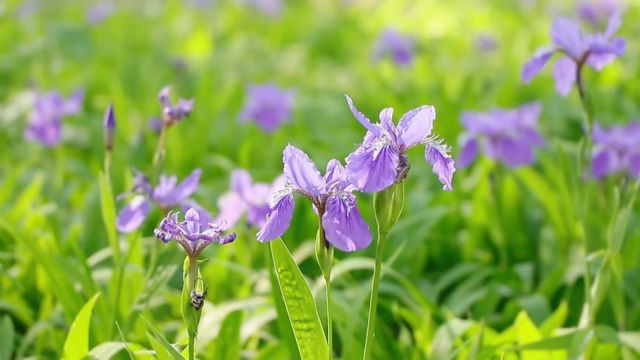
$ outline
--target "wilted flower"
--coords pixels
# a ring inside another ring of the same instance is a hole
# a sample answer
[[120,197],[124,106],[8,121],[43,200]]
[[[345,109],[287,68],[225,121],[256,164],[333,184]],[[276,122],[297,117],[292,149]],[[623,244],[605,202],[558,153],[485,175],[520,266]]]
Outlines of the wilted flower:
[[389,56],[397,65],[404,66],[409,65],[413,62],[415,43],[415,37],[408,35],[403,35],[396,30],[391,28],[386,28],[380,35],[374,47],[373,54],[374,60],[378,61],[384,57]]
[[617,13],[621,11],[623,7],[623,0],[582,0],[578,2],[577,9],[578,15],[584,20],[595,26],[600,25],[605,21],[609,19]]
[[284,5],[282,0],[245,0],[245,2],[248,6],[253,8],[257,10],[266,16],[272,17],[276,17],[280,15],[284,9]]
[[247,89],[247,97],[240,115],[240,120],[245,121],[254,120],[265,132],[273,132],[280,124],[289,120],[291,115],[291,110],[295,95],[294,90],[281,89],[277,84],[270,83],[259,85],[250,85]]
[[543,145],[543,139],[535,128],[541,112],[541,106],[537,103],[530,103],[514,109],[493,109],[486,113],[472,112],[466,112],[462,114],[461,120],[466,131],[461,137],[461,153],[458,162],[464,168],[476,158],[481,145],[486,154],[490,158],[501,161],[509,166],[514,167],[530,164],[534,161],[533,148]]
[[193,109],[194,101],[193,99],[185,100],[187,99],[180,98],[174,106],[170,99],[170,87],[165,85],[158,94],[158,98],[162,105],[163,120],[169,125],[173,125],[189,115]]
[[577,74],[585,63],[598,71],[617,57],[623,54],[625,49],[625,41],[620,37],[612,37],[621,25],[621,14],[617,13],[611,17],[604,33],[591,34],[582,32],[578,24],[568,18],[559,18],[554,21],[551,31],[551,35],[555,47],[540,49],[525,65],[522,72],[522,78],[525,83],[529,83],[534,76],[539,73],[555,52],[563,54],[555,63],[554,72],[555,85],[557,92],[564,96],[568,94],[577,78]]
[[321,225],[324,230],[326,241],[342,251],[352,251],[365,248],[371,243],[372,237],[368,225],[363,219],[356,205],[356,198],[353,194],[354,188],[348,181],[345,170],[338,160],[330,160],[327,165],[327,170],[323,178],[314,164],[305,153],[292,145],[288,145],[283,152],[284,174],[286,178],[286,184],[274,194],[269,204],[270,209],[265,223],[257,235],[258,241],[271,241],[281,236],[289,226],[292,218],[294,207],[294,193],[301,194],[308,198],[312,203],[316,212],[321,219]]
[[439,139],[432,134],[433,125],[436,115],[434,106],[423,105],[407,112],[401,117],[397,126],[392,122],[393,108],[385,108],[379,113],[380,123],[374,124],[363,114],[356,109],[350,97],[345,95],[350,109],[354,116],[367,130],[363,142],[356,151],[349,155],[346,160],[346,168],[349,179],[358,189],[368,192],[378,192],[397,182],[401,182],[406,176],[409,169],[409,164],[405,152],[409,149],[420,144],[425,145],[425,158],[432,165],[432,169],[442,183],[445,190],[452,190],[452,178],[455,171],[454,161],[449,154],[449,148]]
[[246,212],[246,218],[247,224],[260,228],[264,225],[269,209],[269,201],[271,196],[275,190],[279,190],[284,184],[285,180],[283,176],[278,177],[272,184],[262,183],[254,183],[251,178],[250,174],[245,170],[234,170],[231,175],[230,190],[219,198],[218,204],[220,210],[219,219],[225,219],[227,227],[231,228]]
[[154,230],[154,236],[165,243],[173,240],[179,243],[184,249],[190,258],[195,258],[207,246],[212,243],[226,244],[233,241],[237,238],[235,233],[225,235],[223,231],[220,223],[210,223],[202,225],[199,213],[195,209],[191,208],[185,212],[184,221],[180,222],[178,218],[178,212],[170,212],[161,222],[158,228]]
[[634,177],[640,177],[640,121],[634,121],[625,125],[613,126],[607,129],[598,124],[594,124],[593,131],[594,147],[592,165],[592,173],[594,178],[601,178],[607,175],[616,173],[627,172]]
[[105,113],[103,123],[103,127],[105,131],[105,147],[109,152],[113,146],[113,142],[114,132],[116,124],[115,119],[113,104],[110,104]]
[[59,92],[53,91],[37,95],[33,106],[28,125],[24,133],[26,139],[35,141],[47,147],[52,147],[56,145],[60,142],[62,133],[62,117],[75,114],[81,111],[84,94],[83,90],[77,90],[66,100]]
[[156,204],[165,211],[188,202],[188,198],[197,190],[201,173],[201,169],[196,169],[184,180],[178,184],[176,176],[169,176],[161,175],[157,186],[153,187],[149,181],[142,173],[135,171],[134,186],[131,192],[136,194],[126,206],[120,210],[117,219],[117,228],[120,232],[127,233],[136,230],[144,221],[150,209],[152,203]]

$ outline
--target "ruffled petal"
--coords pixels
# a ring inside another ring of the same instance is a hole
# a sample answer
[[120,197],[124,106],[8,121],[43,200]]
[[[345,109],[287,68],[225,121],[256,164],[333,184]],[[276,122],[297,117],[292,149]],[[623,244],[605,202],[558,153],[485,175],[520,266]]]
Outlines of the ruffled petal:
[[356,198],[352,195],[347,195],[343,196],[332,196],[328,198],[322,220],[322,225],[325,232],[325,236],[327,241],[337,248],[343,251],[353,251],[363,249],[369,246],[372,240],[372,236],[368,225],[363,219],[356,206]]
[[150,208],[150,204],[146,197],[141,195],[137,195],[123,208],[120,211],[117,217],[116,224],[118,231],[125,233],[131,232],[139,228],[145,220]]
[[521,75],[522,81],[527,84],[531,82],[532,78],[538,74],[546,64],[552,56],[555,50],[551,49],[544,48],[537,51],[534,55],[524,66]]
[[576,80],[576,63],[570,58],[565,56],[557,60],[554,69],[555,87],[559,94],[563,96],[567,96],[571,91],[572,87]]
[[407,112],[401,118],[398,125],[398,134],[404,148],[408,148],[416,145],[425,139],[431,134],[436,116],[435,108],[432,106],[424,105]]
[[393,146],[387,145],[383,145],[377,152],[374,146],[361,146],[354,152],[349,155],[346,160],[347,163],[346,168],[348,177],[351,183],[357,188],[366,192],[378,192],[393,184],[396,180],[399,160],[399,153]]
[[269,211],[265,224],[257,234],[257,240],[262,242],[274,240],[282,235],[290,225],[295,205],[292,194],[286,194],[278,200],[276,204]]
[[352,99],[347,95],[345,93],[345,98],[352,113],[357,120],[368,130],[372,132],[377,135],[381,134],[380,133],[380,129],[369,120],[363,113],[359,112],[353,103]]
[[288,180],[296,187],[313,196],[317,196],[325,191],[325,182],[315,165],[310,159],[306,153],[291,145],[287,145],[283,153],[284,173]]
[[436,144],[437,145],[427,145],[425,151],[425,158],[432,166],[432,171],[437,175],[439,180],[443,185],[443,190],[452,191],[452,180],[455,169],[455,163],[452,157],[447,153],[443,147]]

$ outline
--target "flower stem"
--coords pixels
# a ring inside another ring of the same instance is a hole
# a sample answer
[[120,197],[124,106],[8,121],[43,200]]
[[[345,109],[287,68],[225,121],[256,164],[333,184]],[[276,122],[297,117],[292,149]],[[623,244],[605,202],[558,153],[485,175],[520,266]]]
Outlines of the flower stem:
[[367,329],[363,359],[366,360],[370,359],[372,351],[375,326],[376,321],[379,286],[381,275],[381,269],[383,253],[383,247],[388,233],[381,232],[378,228],[378,239],[376,249],[375,263],[370,301],[368,314]]
[[188,352],[188,356],[189,360],[194,360],[195,358],[195,334],[189,334]]
[[163,163],[164,163],[165,151],[166,135],[168,128],[169,123],[166,118],[163,117],[162,125],[158,140],[156,151],[154,155],[153,162],[154,167],[155,165],[158,177],[162,173]]
[[326,304],[327,326],[328,349],[329,351],[329,360],[331,360],[333,353],[333,335],[332,326],[331,303],[331,298],[330,273],[324,276],[325,281],[326,299]]
[[318,207],[318,221],[319,219],[315,250],[316,254],[316,258],[322,273],[325,281],[326,297],[327,334],[329,360],[332,360],[333,350],[332,317],[331,314],[331,296],[330,285],[334,248],[326,241],[324,229],[322,225],[322,215],[324,211],[323,207]]

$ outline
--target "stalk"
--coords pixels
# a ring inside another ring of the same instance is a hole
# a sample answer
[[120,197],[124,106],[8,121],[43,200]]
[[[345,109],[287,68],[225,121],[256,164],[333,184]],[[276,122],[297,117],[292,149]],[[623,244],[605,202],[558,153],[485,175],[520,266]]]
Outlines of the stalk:
[[326,240],[324,230],[322,226],[322,214],[324,213],[324,209],[319,205],[318,218],[318,230],[316,240],[316,258],[323,275],[325,281],[326,301],[327,331],[327,336],[329,355],[329,360],[332,360],[333,350],[333,341],[331,303],[331,282],[330,284],[334,249]]
[[373,345],[373,340],[377,313],[377,309],[379,286],[381,275],[381,269],[383,253],[383,247],[387,237],[387,233],[381,232],[379,228],[378,229],[377,242],[374,271],[373,275],[372,288],[370,298],[370,304],[368,314],[367,329],[363,359],[366,360],[370,359]]

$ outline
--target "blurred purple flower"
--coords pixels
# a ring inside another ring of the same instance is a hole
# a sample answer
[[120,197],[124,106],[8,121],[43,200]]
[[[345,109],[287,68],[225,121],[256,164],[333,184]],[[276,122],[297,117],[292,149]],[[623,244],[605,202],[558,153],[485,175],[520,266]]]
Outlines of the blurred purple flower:
[[113,1],[109,0],[101,0],[101,2],[92,6],[87,9],[86,16],[86,20],[89,24],[94,25],[98,24],[114,14],[116,10],[116,5]]
[[105,141],[105,148],[109,151],[113,148],[113,141],[115,128],[116,124],[114,112],[113,104],[110,104],[105,113],[103,122],[103,126],[105,133],[104,137]]
[[343,251],[353,251],[365,248],[371,243],[372,237],[368,225],[362,217],[356,205],[356,198],[353,194],[354,188],[347,179],[346,171],[338,160],[330,160],[327,165],[327,170],[323,178],[314,164],[305,153],[292,145],[288,145],[283,152],[284,174],[286,178],[286,184],[275,193],[269,203],[269,212],[265,223],[257,235],[258,241],[271,241],[281,236],[289,226],[293,215],[295,193],[302,194],[312,202],[315,211],[320,216],[326,239],[330,244]]
[[592,173],[594,178],[601,178],[610,174],[620,173],[626,171],[633,177],[640,177],[640,121],[634,121],[625,125],[613,126],[607,129],[603,128],[600,124],[594,124],[593,131],[594,146],[592,164]]
[[[146,218],[150,209],[152,202],[165,211],[188,202],[194,207],[192,202],[188,198],[198,189],[201,173],[201,169],[194,170],[187,178],[178,184],[176,176],[169,176],[161,175],[157,185],[153,187],[146,176],[134,169],[135,174],[134,181],[134,186],[130,193],[135,194],[135,195],[125,207],[121,209],[117,217],[117,228],[120,232],[127,233],[131,232],[139,228]],[[209,214],[203,214],[202,218],[208,217],[211,218]],[[126,196],[129,193],[124,193],[120,197]],[[199,208],[205,212],[203,208]]]
[[622,11],[623,7],[623,0],[583,0],[578,2],[577,11],[581,19],[590,23],[595,26],[601,25],[601,24],[609,19],[617,13]]
[[255,9],[262,13],[264,15],[270,17],[275,17],[280,16],[284,8],[284,4],[282,0],[245,0],[246,5]]
[[25,130],[24,135],[26,139],[38,142],[47,147],[51,147],[55,146],[61,141],[62,131],[62,117],[75,114],[81,112],[84,95],[84,90],[78,90],[66,99],[59,93],[54,91],[38,94],[35,99],[32,111],[30,115],[29,122]]
[[158,228],[154,230],[154,236],[165,243],[173,240],[179,243],[184,249],[190,258],[195,258],[207,246],[212,243],[226,244],[236,240],[236,233],[225,235],[220,223],[209,223],[205,225],[202,224],[199,212],[192,208],[185,212],[184,221],[180,222],[178,218],[178,212],[170,212],[161,222]]
[[529,83],[535,75],[537,75],[555,52],[562,54],[561,58],[556,61],[554,72],[555,85],[557,92],[564,96],[568,95],[577,77],[577,72],[586,64],[599,71],[606,65],[625,52],[625,41],[620,37],[613,37],[622,23],[620,14],[616,13],[611,17],[604,33],[589,34],[582,31],[577,23],[567,18],[557,18],[552,25],[551,34],[555,48],[540,48],[536,53],[525,65],[522,72],[522,78],[525,83]]
[[234,170],[231,175],[230,190],[224,194],[219,198],[218,205],[220,210],[219,219],[224,219],[228,228],[233,227],[242,216],[246,213],[246,218],[247,224],[260,228],[264,226],[269,209],[269,201],[275,190],[279,190],[285,184],[285,178],[282,176],[278,177],[272,184],[262,183],[254,183],[251,178],[250,174],[245,170]]
[[162,121],[160,118],[156,117],[152,117],[151,119],[150,117],[148,124],[154,133],[158,134],[161,132],[162,128]]
[[476,157],[481,145],[486,155],[491,158],[502,162],[511,167],[516,167],[531,164],[534,160],[533,148],[543,145],[543,139],[535,128],[541,112],[541,106],[537,103],[530,103],[515,109],[493,109],[486,113],[472,112],[466,112],[462,114],[461,119],[466,132],[461,135],[461,152],[458,162],[462,167],[468,166]]
[[240,115],[240,120],[245,121],[254,120],[265,132],[273,132],[280,124],[289,120],[291,116],[291,110],[295,95],[294,90],[281,89],[277,84],[270,83],[259,85],[250,85],[247,89],[247,97]]
[[475,46],[477,50],[481,52],[488,53],[494,50],[499,46],[494,36],[487,34],[478,34],[475,39]]
[[161,90],[158,95],[158,99],[162,105],[163,121],[167,122],[170,126],[178,122],[184,118],[190,115],[193,109],[194,103],[193,99],[185,100],[187,99],[180,98],[175,105],[171,102],[170,98],[170,94],[171,88],[168,86],[164,86]]
[[401,117],[397,126],[392,122],[393,108],[385,108],[379,113],[380,123],[373,123],[363,114],[358,111],[349,96],[345,95],[349,108],[358,121],[367,129],[363,142],[356,151],[349,155],[346,160],[346,170],[350,181],[359,189],[366,192],[378,192],[397,182],[404,180],[409,169],[409,164],[405,154],[408,149],[418,145],[425,145],[425,159],[432,165],[432,169],[443,185],[443,189],[452,190],[452,178],[455,171],[454,161],[449,154],[449,148],[442,141],[432,134],[433,124],[436,117],[436,112],[433,106],[424,105],[407,112]]
[[413,62],[415,46],[415,37],[408,35],[403,35],[396,30],[391,28],[386,28],[380,35],[374,47],[373,54],[374,61],[378,61],[384,57],[388,56],[392,58],[396,65],[403,66],[409,65]]

